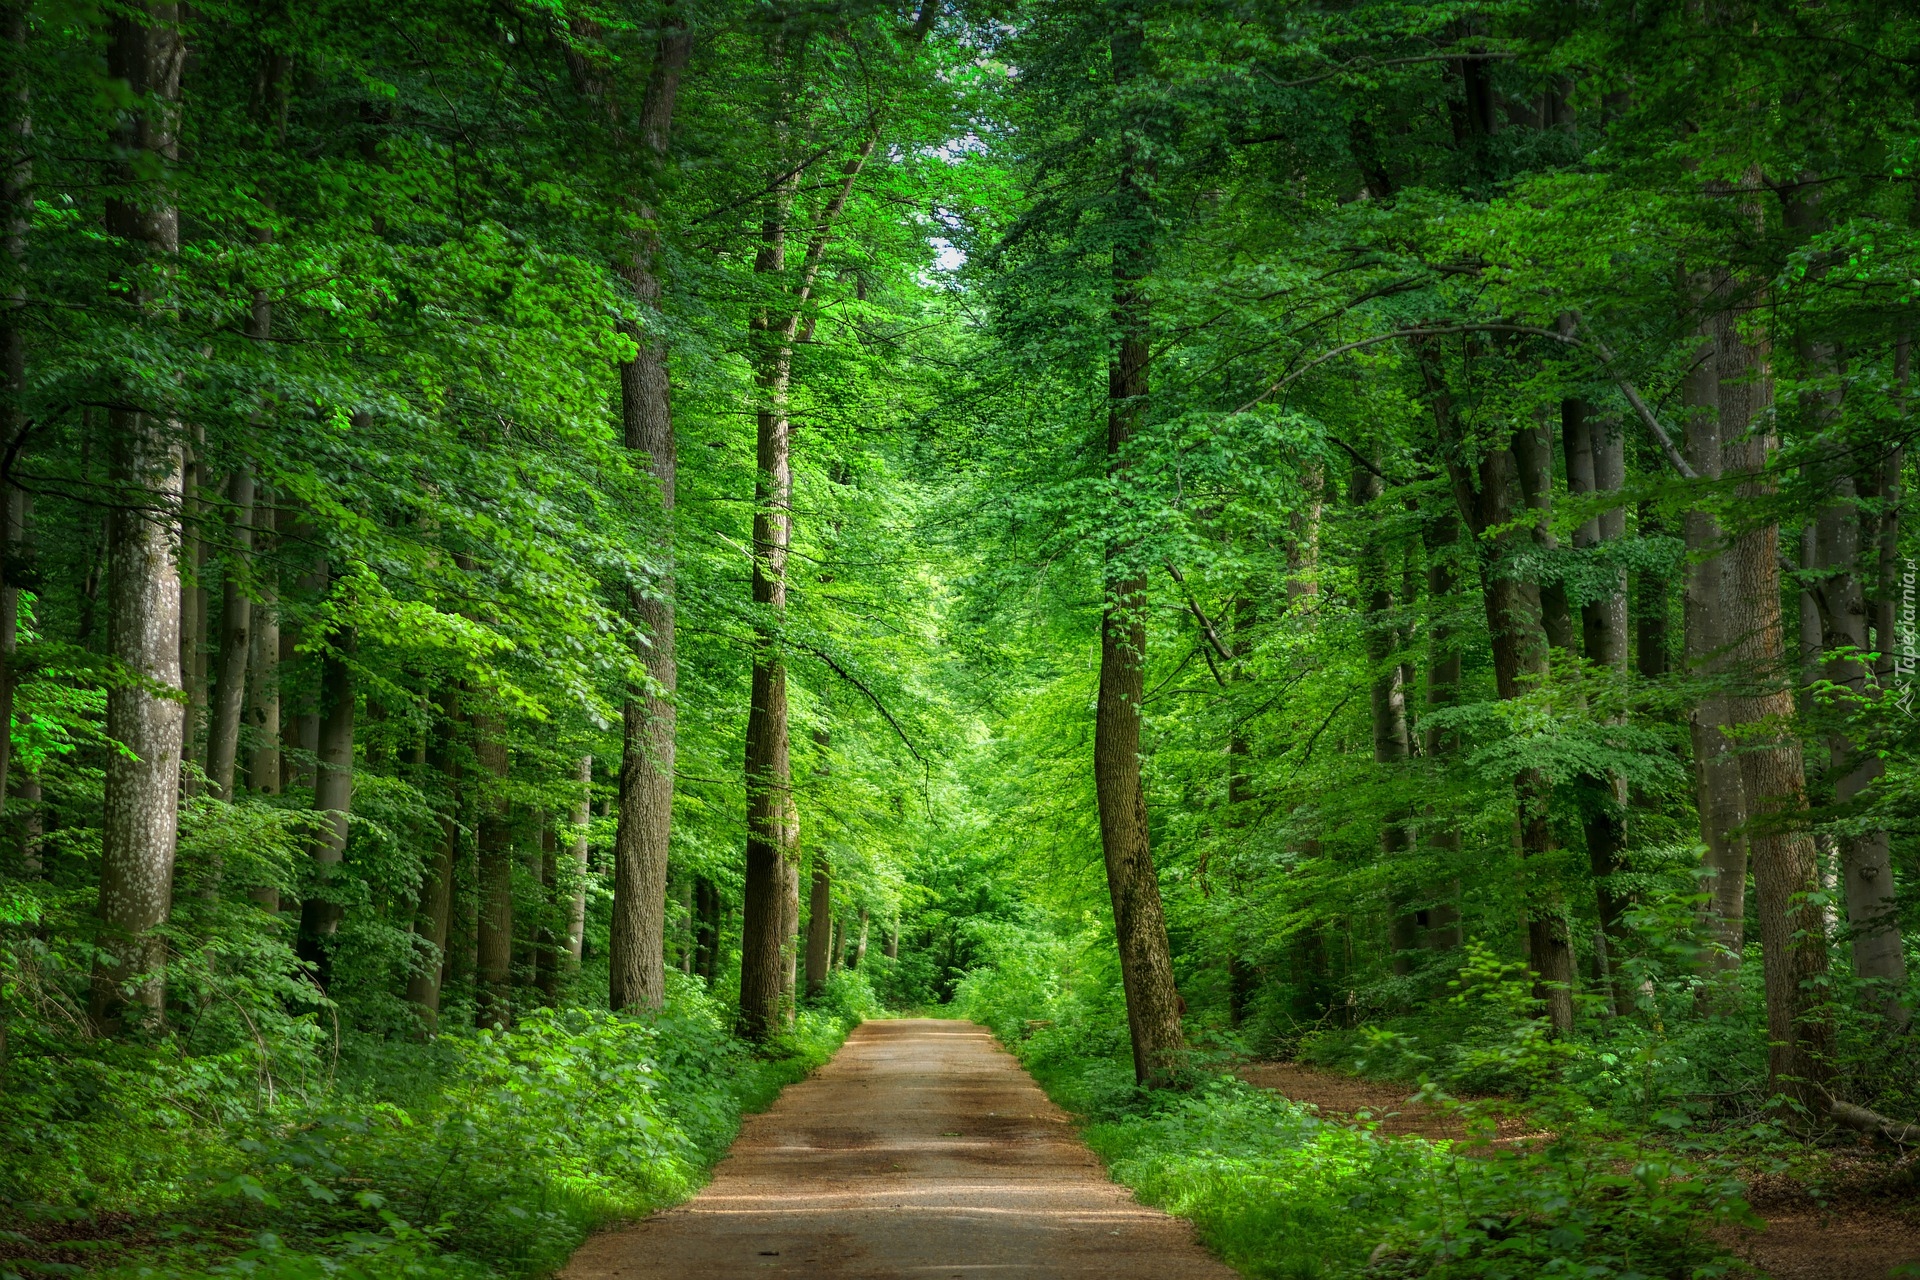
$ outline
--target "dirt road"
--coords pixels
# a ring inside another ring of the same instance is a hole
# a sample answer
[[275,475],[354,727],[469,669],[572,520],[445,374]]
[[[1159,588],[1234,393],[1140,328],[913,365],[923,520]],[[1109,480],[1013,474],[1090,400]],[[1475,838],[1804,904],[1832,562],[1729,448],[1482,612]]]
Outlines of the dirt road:
[[801,1276],[827,1280],[927,1277],[942,1280],[1100,1276],[1104,1280],[1231,1280],[1235,1273],[1198,1247],[1186,1222],[1141,1206],[1112,1182],[1026,1072],[977,1025],[937,1019],[868,1022],[854,1032],[836,1058],[813,1077],[789,1088],[768,1112],[750,1119],[706,1190],[682,1207],[588,1241],[562,1274],[562,1280],[703,1280],[749,1276]]

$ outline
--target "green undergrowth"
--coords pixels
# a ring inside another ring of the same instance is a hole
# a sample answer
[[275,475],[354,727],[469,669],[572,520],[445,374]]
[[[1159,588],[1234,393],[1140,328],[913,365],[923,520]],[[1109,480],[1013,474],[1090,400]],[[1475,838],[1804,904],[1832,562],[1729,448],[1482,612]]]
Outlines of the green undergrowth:
[[729,1009],[693,981],[671,973],[669,999],[661,1013],[641,1018],[588,1009],[536,1010],[508,1032],[451,1032],[428,1044],[352,1039],[293,1070],[237,1052],[214,1060],[183,1057],[176,1039],[149,1045],[74,1044],[5,1097],[0,1155],[12,1216],[0,1276],[21,1277],[88,1271],[111,1280],[145,1276],[344,1277],[350,1280],[532,1276],[553,1270],[598,1225],[668,1205],[694,1193],[749,1113],[827,1060],[855,1024],[878,1010],[863,977],[841,973],[825,999],[800,1013],[790,1034],[756,1051],[731,1035]]
[[[1524,1147],[1496,1143],[1487,1104],[1454,1101],[1429,1081],[1428,1098],[1459,1111],[1473,1137],[1459,1142],[1380,1137],[1370,1126],[1323,1121],[1310,1109],[1212,1070],[1203,1049],[1182,1089],[1143,1092],[1133,1085],[1123,1006],[1098,947],[1028,942],[962,982],[955,1009],[986,1024],[1026,1064],[1050,1096],[1082,1119],[1086,1141],[1139,1199],[1193,1220],[1208,1246],[1246,1275],[1288,1280],[1413,1276],[1527,1280],[1548,1276],[1676,1279],[1745,1274],[1711,1238],[1715,1226],[1755,1223],[1732,1156],[1673,1114],[1667,1126],[1629,1127],[1583,1102],[1579,1091],[1545,1087],[1566,1067],[1568,1047],[1543,1037],[1534,1018],[1509,1018],[1503,1035],[1481,1037],[1507,1077],[1535,1085],[1528,1108],[1554,1135]],[[1525,989],[1491,971],[1458,995],[1462,1020],[1492,1021],[1494,1007],[1524,1004]]]

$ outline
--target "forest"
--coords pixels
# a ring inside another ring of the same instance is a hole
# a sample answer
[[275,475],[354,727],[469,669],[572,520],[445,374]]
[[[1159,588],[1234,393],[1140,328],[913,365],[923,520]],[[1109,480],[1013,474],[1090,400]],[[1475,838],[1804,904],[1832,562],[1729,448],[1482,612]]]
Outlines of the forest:
[[[914,1012],[982,1022],[1076,1118],[1113,1175],[1253,1277],[1683,1277],[1757,1274],[1726,1243],[1766,1214],[1761,1189],[1914,1217],[1920,1121],[1920,751],[1912,339],[1920,314],[1920,12],[1896,0],[413,0],[0,1],[0,950],[0,1276],[513,1277],[551,1274],[590,1231],[692,1195],[749,1113],[826,1061],[861,1020]],[[1232,1071],[1279,1061],[1403,1084],[1480,1136],[1449,1145],[1323,1123]],[[1550,1139],[1513,1146],[1488,1136],[1519,1113]]]

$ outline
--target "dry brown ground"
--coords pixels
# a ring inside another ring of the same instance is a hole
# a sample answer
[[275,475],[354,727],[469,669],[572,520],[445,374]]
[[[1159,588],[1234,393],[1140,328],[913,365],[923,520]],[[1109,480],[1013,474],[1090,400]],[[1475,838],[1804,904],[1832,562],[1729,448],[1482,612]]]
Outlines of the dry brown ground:
[[873,1021],[857,1029],[837,1056],[812,1077],[787,1089],[769,1111],[750,1119],[710,1185],[688,1204],[590,1240],[572,1259],[560,1280],[717,1280],[764,1275],[833,1280],[1095,1277],[1105,1280],[1232,1280],[1234,1273],[1195,1244],[1189,1223],[1140,1205],[1113,1182],[1024,1070],[979,1026],[950,1020]]
[[[1768,1225],[1764,1232],[1730,1232],[1723,1238],[1744,1258],[1773,1280],[1887,1280],[1896,1265],[1920,1261],[1920,1205],[1860,1202],[1824,1209],[1788,1189],[1759,1186],[1753,1199]],[[1235,1069],[1247,1083],[1271,1089],[1296,1102],[1312,1104],[1329,1117],[1358,1118],[1364,1113],[1384,1135],[1456,1140],[1466,1136],[1459,1120],[1433,1107],[1408,1103],[1408,1088],[1284,1063],[1257,1063]],[[1546,1136],[1517,1116],[1501,1117],[1497,1141],[1506,1142]]]

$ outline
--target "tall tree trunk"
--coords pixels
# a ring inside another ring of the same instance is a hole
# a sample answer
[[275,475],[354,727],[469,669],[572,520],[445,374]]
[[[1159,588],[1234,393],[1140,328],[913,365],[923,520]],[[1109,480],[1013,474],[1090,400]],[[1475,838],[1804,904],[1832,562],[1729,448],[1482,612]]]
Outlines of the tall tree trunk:
[[806,939],[806,992],[810,997],[818,995],[825,985],[832,965],[831,921],[832,905],[832,881],[829,857],[824,847],[813,850]]
[[[27,302],[26,257],[33,209],[31,153],[32,129],[30,76],[25,59],[28,41],[28,0],[13,0],[0,10],[0,25],[15,57],[12,77],[0,92],[0,110],[6,114],[3,137],[14,158],[0,170],[0,224],[10,276],[0,308],[0,376],[4,377],[3,421],[8,442],[22,441],[26,423],[26,338],[23,313]],[[9,487],[0,497],[0,508],[5,514],[4,542],[0,544],[0,810],[4,809],[9,788],[18,614],[18,593],[27,563],[27,537],[32,495]]]
[[248,665],[251,647],[252,604],[245,591],[245,567],[253,552],[254,477],[250,466],[242,462],[233,472],[226,489],[232,524],[232,557],[223,574],[222,631],[218,670],[208,734],[207,774],[216,797],[230,802],[236,799],[235,780]]
[[[1459,517],[1450,505],[1430,514],[1423,527],[1427,567],[1426,595],[1429,613],[1429,650],[1425,699],[1428,708],[1439,709],[1457,702],[1462,676],[1462,653],[1447,611],[1456,586],[1454,556],[1459,534]],[[1456,878],[1430,910],[1424,945],[1435,950],[1455,950],[1464,944],[1459,903],[1461,885]],[[1451,823],[1428,821],[1425,839],[1432,848],[1457,860],[1463,845],[1460,829]],[[1434,727],[1423,730],[1423,750],[1430,759],[1451,753],[1456,747],[1454,736]]]
[[854,947],[854,951],[850,967],[857,972],[862,967],[868,946],[869,932],[869,910],[863,906],[858,913],[858,930]]
[[322,707],[314,789],[314,811],[323,817],[311,851],[315,882],[313,891],[302,899],[299,956],[315,967],[323,988],[330,982],[332,944],[343,916],[338,878],[346,846],[351,805],[356,693],[352,670],[345,657],[353,650],[354,638],[350,629],[336,633],[322,659],[320,694]]
[[[1910,1016],[1903,1002],[1907,976],[1895,891],[1890,835],[1882,828],[1842,835],[1840,842],[1843,895],[1856,977],[1872,984],[1873,1001],[1890,1028],[1903,1030]],[[1862,700],[1871,695],[1869,661],[1844,653],[1868,654],[1866,600],[1859,576],[1861,532],[1856,488],[1851,476],[1841,475],[1834,484],[1833,500],[1820,513],[1816,560],[1823,572],[1816,595],[1820,606],[1824,646],[1828,652],[1843,651],[1826,662],[1826,678]],[[1829,739],[1835,802],[1842,806],[1865,804],[1864,794],[1886,771],[1878,753],[1861,749],[1844,733],[1835,732]]]
[[446,956],[455,902],[455,866],[459,836],[460,765],[455,749],[459,716],[458,701],[453,694],[443,695],[440,715],[431,731],[431,744],[425,763],[430,772],[443,780],[448,795],[439,819],[440,836],[431,859],[424,868],[415,918],[415,934],[428,944],[429,954],[418,956],[407,983],[407,1000],[415,1007],[423,1036],[431,1038],[438,1030],[443,979],[447,972]]
[[[1652,680],[1666,676],[1670,669],[1670,638],[1669,576],[1657,570],[1639,570],[1634,574],[1635,590],[1636,670],[1643,679]],[[1638,535],[1643,538],[1663,536],[1670,532],[1660,511],[1651,501],[1640,504],[1638,516]]]
[[[1460,513],[1482,547],[1482,594],[1492,646],[1497,694],[1502,699],[1516,699],[1548,674],[1548,643],[1538,589],[1510,572],[1506,563],[1515,555],[1515,522],[1522,505],[1523,472],[1513,449],[1486,449],[1472,466],[1453,420],[1450,399],[1432,358],[1425,361],[1432,405]],[[1557,889],[1542,881],[1541,861],[1553,848],[1549,806],[1551,788],[1539,770],[1524,770],[1514,778],[1530,963],[1538,979],[1537,993],[1557,1034],[1572,1030],[1573,956],[1565,908]],[[1515,443],[1534,460],[1533,482],[1540,486],[1538,424],[1528,423],[1516,432]],[[1549,492],[1539,486],[1535,494],[1533,536],[1548,513]]]
[[[1823,1084],[1830,1070],[1832,1026],[1822,1002],[1829,957],[1820,913],[1807,897],[1820,888],[1815,843],[1807,828],[1807,801],[1801,747],[1788,726],[1794,714],[1793,675],[1786,652],[1782,617],[1778,525],[1764,524],[1737,533],[1729,553],[1731,597],[1739,609],[1729,620],[1728,655],[1743,681],[1730,700],[1730,723],[1751,730],[1738,757],[1748,812],[1748,841],[1753,867],[1764,968],[1771,1086],[1820,1114],[1825,1112]],[[1722,313],[1716,324],[1716,357],[1726,471],[1741,478],[1736,495],[1753,509],[1764,509],[1774,489],[1766,473],[1774,445],[1768,429],[1771,394],[1766,351],[1742,338],[1737,313]]]
[[[180,690],[180,573],[173,546],[182,515],[184,464],[177,425],[135,409],[109,410],[110,464],[120,504],[110,517],[110,654],[141,680],[118,682],[108,691],[106,733],[125,749],[107,753],[99,898],[100,933],[90,1001],[94,1023],[110,1034],[132,1021],[156,1024],[163,1019],[165,943],[155,930],[168,918],[177,834],[183,718],[181,703],[154,690]],[[178,212],[165,185],[145,177],[147,161],[163,169],[177,158],[177,130],[183,50],[176,3],[148,3],[111,21],[107,73],[129,84],[139,107],[120,113],[112,143],[127,160],[117,177],[126,186],[146,189],[117,195],[107,202],[107,228],[144,260],[171,258],[178,251]],[[134,306],[151,313],[156,300],[137,296]]]
[[561,951],[552,928],[552,920],[555,906],[553,891],[557,881],[558,857],[557,837],[551,815],[543,815],[537,864],[538,882],[542,888],[539,917],[533,938],[534,986],[546,1006],[555,1006],[559,995],[561,972],[560,959]]
[[697,928],[696,938],[698,949],[696,960],[696,974],[710,985],[714,979],[719,962],[722,904],[717,887],[708,877],[698,876],[695,883]]
[[[1359,592],[1367,611],[1364,623],[1364,640],[1369,672],[1373,755],[1375,764],[1390,766],[1403,763],[1412,756],[1402,666],[1393,658],[1400,632],[1392,617],[1395,603],[1387,563],[1388,548],[1378,536],[1363,536],[1358,565]],[[1411,973],[1420,937],[1413,890],[1395,892],[1390,937],[1393,973],[1403,976]],[[1368,510],[1383,495],[1383,481],[1372,467],[1356,462],[1351,481],[1351,502],[1363,522],[1377,522],[1377,514]],[[1381,827],[1381,852],[1389,863],[1401,860],[1411,847],[1411,830],[1402,815],[1388,815]]]
[[[1550,558],[1559,546],[1552,528],[1553,475],[1553,453],[1550,433],[1545,420],[1535,420],[1522,425],[1513,435],[1512,452],[1526,506],[1533,514],[1530,533],[1537,548]],[[1552,649],[1569,654],[1579,654],[1579,639],[1566,587],[1558,570],[1551,570],[1529,587],[1539,600],[1540,616],[1547,643]]]
[[[1147,1086],[1168,1084],[1182,1065],[1185,1041],[1157,877],[1152,857],[1140,753],[1146,646],[1147,580],[1139,548],[1117,539],[1107,545],[1094,751],[1094,771],[1103,849],[1119,953],[1137,1081]],[[1150,305],[1146,290],[1151,248],[1151,213],[1137,139],[1127,143],[1117,188],[1117,233],[1112,266],[1112,313],[1116,328],[1109,365],[1107,469],[1123,495],[1131,463],[1128,447],[1146,416],[1149,395]],[[1142,16],[1131,10],[1122,12],[1110,38],[1115,89],[1124,94],[1147,70]]]
[[[200,492],[204,479],[204,432],[196,426],[190,432],[183,451],[181,546],[180,660],[187,707],[183,732],[183,756],[204,769],[203,736],[207,703],[205,642],[206,636],[207,593],[204,585],[205,544],[200,527],[206,511]],[[201,794],[202,779],[189,769],[184,779],[184,791],[189,797]]]
[[[752,585],[756,632],[746,744],[747,832],[743,917],[740,1028],[749,1039],[764,1039],[779,1027],[784,982],[787,884],[797,853],[797,815],[792,798],[785,671],[779,633],[786,602],[786,566],[791,537],[791,465],[786,411],[794,318],[764,307],[752,320],[757,408],[757,458]],[[756,274],[778,278],[786,268],[786,232],[795,182],[791,176],[776,184],[755,263]]]
[[[1627,934],[1624,917],[1628,897],[1616,887],[1614,877],[1621,871],[1627,840],[1627,789],[1625,779],[1615,772],[1604,776],[1588,775],[1580,780],[1580,803],[1600,926],[1599,967],[1607,978],[1612,1009],[1623,1014],[1635,1007],[1632,989],[1622,965]],[[1581,604],[1582,642],[1587,660],[1613,677],[1611,685],[1597,684],[1590,695],[1602,705],[1594,708],[1601,723],[1625,723],[1629,643],[1625,570],[1616,568],[1609,575],[1611,590]],[[1617,496],[1625,483],[1624,435],[1617,418],[1595,415],[1583,401],[1563,401],[1562,422],[1570,492],[1577,497]],[[1615,504],[1582,523],[1574,532],[1575,548],[1595,554],[1626,536],[1626,510]]]
[[588,827],[591,817],[592,775],[593,756],[587,755],[580,758],[578,778],[579,790],[571,815],[573,828],[571,848],[574,888],[569,905],[566,948],[572,970],[577,970],[583,957],[586,911],[586,879],[589,868],[589,848]]
[[[1745,792],[1739,762],[1724,731],[1731,721],[1726,687],[1730,569],[1716,515],[1704,503],[1694,502],[1685,513],[1683,531],[1688,555],[1683,602],[1684,655],[1690,673],[1711,683],[1689,715],[1697,805],[1710,880],[1705,915],[1716,946],[1702,956],[1708,972],[1727,972],[1739,966],[1743,951],[1748,854]],[[1723,456],[1719,382],[1714,343],[1709,339],[1696,349],[1692,365],[1682,385],[1687,461],[1703,484],[1715,483],[1722,473]]]
[[271,549],[277,514],[272,504],[256,501],[257,532],[255,542],[256,561],[262,569],[257,587],[259,599],[252,605],[251,638],[252,651],[248,663],[249,686],[246,710],[251,740],[248,764],[248,787],[260,794],[278,795],[283,787],[280,755],[281,711],[279,684],[280,622],[277,573],[266,560]]
[[481,775],[477,840],[479,898],[476,942],[477,1026],[513,1026],[512,987],[512,949],[514,917],[511,808],[504,789],[510,765],[505,724],[493,715],[474,715],[472,721],[476,762]]
[[[615,898],[611,929],[610,1002],[615,1009],[658,1009],[665,999],[665,901],[673,802],[677,675],[672,536],[677,460],[666,344],[635,327],[636,357],[620,367],[625,447],[646,456],[662,502],[660,536],[655,548],[664,576],[648,591],[636,587],[631,594],[632,611],[644,633],[648,686],[630,691],[626,702],[614,861]],[[642,105],[640,127],[649,187],[656,186],[667,163],[678,84],[691,49],[691,30],[675,21],[661,32]],[[641,309],[658,313],[662,291],[657,262],[659,245],[649,230],[635,244],[629,279]],[[656,221],[652,207],[642,204],[640,223],[650,228]]]

